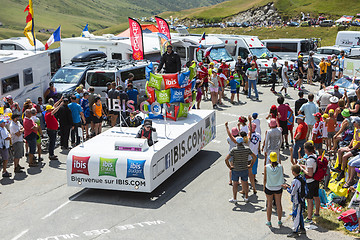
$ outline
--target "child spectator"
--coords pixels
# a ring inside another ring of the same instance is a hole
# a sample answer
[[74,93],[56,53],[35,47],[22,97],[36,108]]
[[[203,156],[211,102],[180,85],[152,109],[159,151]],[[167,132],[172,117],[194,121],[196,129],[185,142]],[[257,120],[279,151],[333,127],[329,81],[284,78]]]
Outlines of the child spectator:
[[278,110],[276,105],[272,105],[270,109],[270,111],[267,117],[265,118],[268,119],[274,119],[272,118],[276,119],[276,121],[278,120],[279,116]]
[[202,89],[203,81],[201,80],[196,80],[195,88],[196,88],[197,93],[196,95],[197,109],[200,109],[201,98],[203,91],[202,93]]
[[212,71],[213,74],[210,75],[209,84],[210,82],[210,89],[212,104],[214,109],[216,109],[217,108],[218,98],[219,84],[220,78],[217,74],[217,69],[213,68]]
[[254,194],[256,194],[257,193],[255,185],[255,178],[257,173],[258,163],[258,156],[260,145],[261,139],[261,135],[257,132],[256,131],[256,124],[251,121],[252,119],[250,115],[249,118],[249,128],[250,130],[248,134],[249,140],[249,146],[252,152],[256,155],[256,159],[252,169],[249,169],[249,176],[251,184],[252,185]]
[[304,199],[305,191],[305,184],[306,184],[303,178],[300,174],[301,170],[299,165],[293,165],[291,168],[294,178],[290,186],[286,184],[282,185],[291,195],[291,200],[293,204],[293,210],[292,217],[294,222],[292,234],[291,232],[288,236],[289,237],[296,237],[300,234],[305,232],[303,214],[305,206],[305,197]]
[[218,101],[219,105],[223,105],[222,100],[223,97],[224,99],[224,92],[227,79],[228,78],[224,75],[223,70],[224,69],[220,68],[218,70],[218,75],[220,79],[219,80],[219,86],[218,97]]
[[314,115],[316,122],[314,125],[312,132],[313,133],[312,140],[314,142],[314,146],[316,150],[318,150],[319,155],[322,155],[323,147],[322,149],[323,137],[323,132],[325,128],[325,123],[322,121],[321,114],[319,113],[314,114]]
[[239,90],[238,86],[240,86],[240,82],[236,81],[234,78],[234,76],[230,76],[230,82],[229,82],[231,90],[231,104],[235,104],[234,103],[235,92],[237,95],[237,101],[240,102],[239,97]]
[[238,126],[239,132],[246,132],[247,135],[249,131],[249,129],[247,125],[247,121],[246,117],[242,116],[240,116],[238,122]]
[[323,131],[323,141],[325,142],[326,146],[327,153],[330,149],[329,150],[328,137],[327,124],[329,117],[330,116],[326,113],[322,115],[322,120],[324,128]]
[[[294,119],[294,114],[292,110],[290,109],[291,110],[287,112],[287,123],[288,131],[290,132],[291,142],[292,146],[294,143],[293,139],[293,135]],[[289,106],[289,103],[287,103],[285,104]]]

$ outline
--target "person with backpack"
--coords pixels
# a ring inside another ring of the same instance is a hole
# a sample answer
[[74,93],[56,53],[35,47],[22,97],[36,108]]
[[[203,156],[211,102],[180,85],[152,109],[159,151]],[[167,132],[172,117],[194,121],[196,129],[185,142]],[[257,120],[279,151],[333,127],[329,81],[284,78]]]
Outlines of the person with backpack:
[[305,207],[306,184],[306,183],[302,176],[300,175],[301,169],[299,165],[293,165],[291,168],[292,173],[294,177],[293,182],[292,180],[291,186],[287,184],[282,185],[291,195],[291,200],[293,204],[293,207],[292,218],[294,222],[293,229],[292,233],[291,233],[286,236],[291,237],[298,237],[299,234],[305,234],[306,232],[305,228],[304,227],[304,221],[303,214]]
[[315,212],[314,216],[317,217],[321,215],[319,213],[320,209],[319,186],[319,181],[314,179],[314,174],[316,173],[317,167],[317,157],[315,153],[315,149],[313,144],[310,142],[306,142],[304,145],[304,150],[308,157],[306,161],[306,165],[300,165],[302,171],[304,172],[306,180],[307,185],[309,190],[307,196],[306,194],[308,215],[306,219],[305,218],[305,223],[312,223],[313,209],[313,200],[315,200]]
[[154,143],[153,139],[152,138],[152,133],[157,131],[156,130],[156,129],[152,127],[152,120],[146,119],[144,122],[143,126],[140,129],[136,136],[136,138],[147,139],[149,147],[150,145],[151,147]]
[[312,141],[314,142],[314,146],[317,151],[318,151],[319,155],[322,155],[323,149],[322,145],[323,143],[323,135],[325,127],[325,122],[321,121],[322,120],[322,116],[319,112],[315,114],[314,115],[316,122],[314,125],[312,132]]

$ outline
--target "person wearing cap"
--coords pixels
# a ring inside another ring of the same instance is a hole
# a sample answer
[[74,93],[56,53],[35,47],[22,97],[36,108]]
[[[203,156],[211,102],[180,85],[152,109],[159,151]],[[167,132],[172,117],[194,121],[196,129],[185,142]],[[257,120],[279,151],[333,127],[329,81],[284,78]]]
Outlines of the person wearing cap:
[[0,122],[0,154],[2,158],[2,164],[3,166],[2,177],[11,177],[12,174],[7,171],[7,166],[9,158],[10,157],[9,152],[11,136],[5,126],[6,122],[4,119],[1,119]]
[[259,133],[261,136],[261,131],[260,120],[258,118],[258,113],[254,112],[252,115],[252,123],[255,123],[256,125],[256,129],[255,131]]
[[86,92],[86,90],[84,88],[83,84],[80,84],[76,89],[75,87],[75,91],[78,95],[79,93],[80,98],[79,98],[80,100],[83,96],[84,92]]
[[[225,162],[227,167],[232,171],[231,176],[233,183],[233,198],[229,199],[229,203],[237,203],[237,195],[239,182],[239,178],[241,178],[241,183],[242,189],[244,193],[244,201],[248,203],[248,190],[249,192],[248,184],[249,170],[253,167],[256,157],[256,155],[251,151],[249,147],[245,146],[243,137],[237,137],[236,139],[231,135],[229,133],[228,122],[226,122],[225,125],[228,134],[232,141],[236,141],[237,146],[231,150],[229,154],[225,158]],[[251,160],[249,165],[249,158],[251,155]]]
[[258,72],[256,68],[255,69],[255,64],[253,61],[251,64],[251,68],[248,68],[246,71],[246,75],[248,79],[248,93],[247,97],[250,98],[251,98],[251,88],[253,87],[255,94],[256,99],[258,102],[259,98],[259,97],[256,84],[257,84]]
[[181,70],[181,64],[180,57],[177,53],[173,51],[173,49],[172,45],[168,45],[167,48],[167,50],[161,57],[159,65],[156,71],[158,73],[161,71],[164,65],[165,63],[165,65],[164,69],[165,73],[179,73]]
[[328,127],[329,115],[326,113],[325,112],[322,116],[322,121],[324,125],[324,128],[322,133],[324,142],[325,142],[326,146],[326,149],[328,153],[330,149],[330,147],[328,135]]
[[210,77],[209,84],[210,82],[210,89],[212,104],[214,109],[215,109],[219,106],[217,106],[218,100],[218,96],[219,84],[220,78],[218,74],[217,76],[217,69],[214,68],[212,71],[213,74]]
[[320,216],[319,211],[320,213],[320,209],[319,186],[319,181],[315,180],[313,176],[316,171],[317,165],[317,157],[315,153],[315,149],[313,144],[307,141],[304,145],[304,149],[306,154],[307,154],[306,164],[304,165],[300,164],[300,169],[304,172],[308,188],[308,192],[306,196],[308,209],[308,215],[304,222],[307,223],[312,223],[313,211],[314,207],[313,203],[315,199],[315,212],[314,216],[316,217]]
[[329,104],[331,104],[330,100],[333,96],[329,93],[327,92],[325,92],[318,98],[317,103],[317,104],[320,108],[322,112],[324,112]]
[[[134,101],[135,110],[136,109],[138,109],[139,95],[139,91],[137,89],[133,87],[133,84],[128,84],[128,89],[126,93],[127,93],[128,97],[128,99]],[[120,93],[119,91],[119,95],[120,97]]]
[[53,105],[55,106],[47,105],[46,107],[45,120],[47,128],[47,134],[49,137],[49,150],[48,148],[49,155],[49,159],[52,160],[58,160],[57,156],[54,153],[57,132],[59,125],[58,121],[55,116],[54,116],[59,109],[63,104],[63,96]]
[[17,173],[21,173],[24,168],[19,164],[20,160],[24,155],[24,148],[23,135],[24,129],[21,124],[19,120],[21,115],[17,114],[12,114],[11,119],[12,117],[12,121],[10,123],[9,130],[10,130],[12,146],[13,150],[14,168],[14,172]]
[[339,99],[335,96],[333,96],[329,99],[330,103],[331,104],[328,104],[325,110],[325,113],[329,113],[329,110],[333,109],[335,111],[339,106],[338,101],[339,103]]
[[199,66],[198,70],[197,71],[197,78],[202,81],[203,81],[202,87],[201,87],[203,95],[203,100],[207,100],[208,98],[208,96],[207,96],[209,84],[208,85],[209,77],[209,72],[207,68],[206,68],[202,62],[200,62],[198,66]]
[[[41,126],[41,121],[39,117],[37,117],[37,112],[36,108],[32,108],[30,109],[31,113],[31,119],[39,126],[37,134],[38,136],[36,142],[38,156],[37,160],[40,162],[44,159],[41,157],[42,153],[41,141],[43,137],[43,134]],[[28,146],[26,146],[26,149],[28,149]],[[35,159],[37,158],[35,157],[34,157]]]
[[278,222],[279,227],[283,226],[281,221],[283,213],[282,210],[281,197],[282,199],[282,190],[283,192],[282,186],[284,183],[284,173],[282,165],[278,161],[278,157],[276,152],[269,153],[270,163],[266,164],[264,168],[264,191],[266,195],[266,204],[267,220],[266,225],[270,227],[272,226],[271,221],[272,207],[273,201],[275,198],[276,210],[277,210]]
[[320,73],[320,91],[323,88],[325,88],[325,83],[327,71],[327,66],[325,61],[325,57],[321,57],[321,62],[319,63]]
[[337,85],[335,85],[333,89],[334,91],[332,94],[332,95],[337,97],[339,100],[343,98],[344,97],[343,94],[342,95],[339,91],[339,86]]
[[279,127],[278,129],[277,121],[275,118],[271,118],[269,124],[270,129],[266,131],[264,143],[262,149],[264,152],[265,157],[264,162],[264,166],[270,162],[270,158],[269,157],[271,152],[276,152],[278,157],[278,162],[281,163],[280,156],[280,150],[282,143],[282,132]]
[[313,84],[312,80],[313,81],[314,72],[315,68],[313,54],[314,56],[314,52],[312,51],[309,52],[309,57],[307,63],[308,70],[307,71],[307,82],[312,85]]
[[[337,167],[332,169],[334,172],[338,172],[339,174],[336,180],[339,181],[343,178],[345,177],[345,171],[348,161],[349,158],[355,156],[359,155],[360,149],[360,119],[359,117],[355,117],[352,121],[352,122],[354,129],[354,133],[352,137],[351,141],[347,147],[343,147],[338,150],[338,159],[339,163]],[[346,188],[354,184],[353,180],[349,178],[346,185],[342,186]],[[355,167],[355,166],[352,161],[351,167]],[[350,163],[349,161],[349,165],[350,167]]]
[[308,100],[304,98],[304,93],[303,91],[299,91],[298,94],[299,98],[295,101],[295,116],[299,115],[299,111],[302,105],[308,102]]
[[230,67],[227,63],[226,65],[226,60],[223,59],[221,62],[220,67],[219,65],[219,69],[222,69],[222,72],[225,76],[227,78],[229,77],[230,71],[229,72]]
[[49,86],[45,92],[44,95],[45,102],[48,102],[49,98],[53,98],[54,100],[54,102],[57,97],[57,91],[55,87],[54,86],[54,82],[50,82],[49,85]]
[[247,123],[247,118],[243,116],[240,116],[238,120],[238,126],[239,132],[246,132],[247,135],[249,133],[249,129]]
[[240,82],[238,82],[238,81],[234,79],[234,76],[230,76],[230,80],[229,83],[231,90],[231,101],[230,99],[231,104],[234,104],[234,98],[236,93],[237,95],[237,99],[238,103],[240,102],[239,95],[239,87],[237,86],[240,86]]
[[294,85],[295,90],[297,87],[300,92],[302,90],[301,87],[303,84],[303,80],[305,73],[304,65],[303,60],[303,55],[299,54],[297,61],[297,67],[298,79]]
[[304,145],[306,141],[306,137],[308,132],[308,127],[306,123],[304,122],[305,116],[301,114],[299,114],[295,119],[298,125],[295,131],[294,136],[295,143],[293,149],[293,159],[296,161],[292,164],[297,164],[297,160],[299,159],[299,149],[300,151],[301,156],[304,156]]
[[256,131],[256,124],[252,122],[252,118],[249,114],[248,118],[249,122],[249,131],[248,135],[249,143],[250,150],[255,154],[256,158],[256,159],[252,168],[253,169],[249,169],[249,176],[253,191],[255,195],[257,193],[255,183],[255,178],[257,173],[258,163],[258,156],[260,147],[261,139],[261,134],[257,132]]
[[271,66],[272,69],[271,72],[272,86],[270,90],[274,93],[276,93],[275,89],[275,85],[277,81],[277,76],[279,73],[279,69],[277,65],[277,57],[274,57]]
[[152,120],[148,119],[145,120],[143,125],[138,132],[136,136],[136,138],[147,139],[148,145],[151,146],[154,144],[152,137],[152,133],[157,131],[156,130],[156,129],[152,127]]
[[39,126],[31,119],[32,115],[30,109],[26,109],[24,113],[23,128],[24,126],[24,137],[29,147],[29,153],[28,157],[29,161],[29,167],[37,167],[37,164],[35,158],[34,160],[34,155],[36,151],[36,141],[38,137],[37,133],[38,131]]
[[75,95],[72,95],[71,98],[71,102],[72,103],[68,104],[68,108],[70,109],[72,114],[73,124],[71,132],[71,139],[72,147],[76,147],[75,146],[80,144],[80,139],[79,132],[78,128],[81,128],[81,120],[84,122],[86,122],[85,115],[84,117],[83,111],[81,107],[77,102],[77,99]]
[[351,123],[350,113],[349,109],[344,109],[341,113],[341,114],[344,119],[341,124],[340,128],[334,136],[334,145],[332,149],[334,151],[336,150],[340,141],[350,141],[352,136],[349,136],[349,132],[352,132],[354,128],[352,122]]
[[[360,116],[360,88],[358,88],[355,90],[356,96],[357,96],[356,101],[353,108],[349,110],[352,116]],[[348,105],[350,105],[350,101],[348,97],[347,99]]]
[[311,92],[308,96],[308,101],[306,104],[302,105],[299,111],[299,113],[300,115],[302,111],[303,112],[305,116],[305,121],[308,127],[308,132],[306,137],[306,141],[308,139],[310,134],[312,131],[313,125],[314,125],[316,121],[314,115],[312,115],[320,111],[319,110],[319,109],[313,101],[314,100],[314,96]]
[[[229,154],[230,152],[233,148],[237,146],[237,143],[232,141],[230,137],[228,135],[227,140],[227,141],[229,145]],[[237,127],[233,127],[231,130],[231,135],[235,138],[239,136],[239,131]],[[231,169],[229,172],[229,185],[232,185],[231,174]],[[229,159],[229,161],[232,161],[232,159]]]
[[69,149],[69,138],[71,129],[73,125],[72,113],[68,106],[69,102],[69,98],[63,98],[63,103],[55,115],[58,120],[59,124],[59,128],[60,142],[61,149],[66,150],[71,149],[71,146]]
[[317,151],[318,151],[319,155],[322,155],[323,147],[322,149],[323,140],[323,136],[325,128],[325,122],[321,121],[322,120],[322,116],[320,112],[314,114],[314,115],[316,122],[313,127],[312,132],[312,141],[314,142],[314,146]]
[[[116,83],[114,82],[111,83],[111,88],[108,92],[108,98],[110,101],[114,101],[116,99],[120,99],[120,94],[118,90],[116,90]],[[119,113],[113,110],[111,110],[110,109],[109,114],[110,119],[111,127],[114,127],[116,124]],[[95,101],[94,102],[95,104]]]

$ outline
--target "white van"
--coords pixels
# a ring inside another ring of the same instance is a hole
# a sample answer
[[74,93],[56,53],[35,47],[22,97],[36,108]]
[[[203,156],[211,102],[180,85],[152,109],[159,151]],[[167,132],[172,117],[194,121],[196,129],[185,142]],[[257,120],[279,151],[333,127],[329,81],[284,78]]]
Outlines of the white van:
[[[14,38],[0,40],[0,50],[18,50],[35,51],[35,47],[31,45],[26,37],[12,37]],[[36,51],[45,51],[45,47],[43,43],[38,40],[36,40]]]
[[262,41],[270,52],[272,52],[278,55],[284,59],[289,59],[287,60],[295,61],[297,60],[297,56],[301,53],[307,56],[312,49],[313,51],[315,47],[311,39],[287,39],[283,38],[285,39],[270,39],[262,40]]
[[10,94],[21,106],[29,97],[33,102],[37,102],[38,97],[42,97],[47,88],[48,88],[51,77],[50,58],[48,52],[44,52],[20,51],[15,50],[11,51],[5,50],[0,50],[0,82],[1,96],[4,97]]
[[339,31],[336,38],[335,45],[350,47],[355,46],[360,46],[360,31]]

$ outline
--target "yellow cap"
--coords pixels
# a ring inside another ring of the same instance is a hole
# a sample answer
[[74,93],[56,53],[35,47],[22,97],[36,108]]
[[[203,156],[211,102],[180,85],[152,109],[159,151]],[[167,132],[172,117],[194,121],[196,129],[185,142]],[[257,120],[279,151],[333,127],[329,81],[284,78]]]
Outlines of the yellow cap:
[[53,109],[54,109],[53,106],[49,105],[46,106],[46,111]]
[[271,152],[270,154],[270,158],[271,162],[277,162],[278,161],[277,154],[276,152]]
[[334,109],[330,109],[329,112],[330,113],[334,113]]
[[329,115],[326,113],[321,116],[326,119],[327,118],[329,118]]
[[306,141],[314,145],[314,142],[311,140]]
[[213,66],[214,64],[214,62],[210,62],[209,66],[210,65]]

